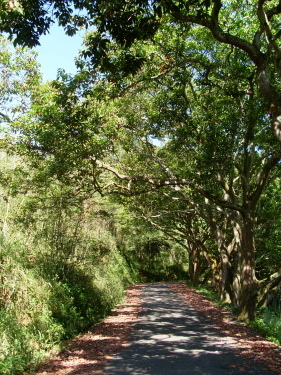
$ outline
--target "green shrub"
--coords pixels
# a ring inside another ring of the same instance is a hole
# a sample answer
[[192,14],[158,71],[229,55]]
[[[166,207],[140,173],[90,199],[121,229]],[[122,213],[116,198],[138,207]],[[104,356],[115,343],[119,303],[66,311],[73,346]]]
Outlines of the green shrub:
[[[122,247],[118,243],[113,208],[108,214],[106,204],[102,212],[95,198],[86,202],[74,193],[72,187],[64,186],[56,181],[50,181],[46,186],[38,187],[38,192],[10,194],[6,187],[0,186],[0,216],[2,223],[0,235],[0,374],[11,375],[33,368],[49,353],[60,348],[64,341],[83,331],[103,318],[117,304],[121,302],[125,288],[134,281],[131,276],[132,271],[120,249],[126,252],[126,241],[122,238]],[[105,211],[108,215],[100,214]]]
[[255,322],[251,322],[252,326],[253,326],[261,332],[265,337],[271,341],[275,342],[277,345],[281,345],[281,316],[280,312],[275,312],[270,310],[266,308],[259,317]]
[[154,233],[153,236],[146,235],[139,238],[135,243],[135,252],[134,256],[137,261],[136,267],[139,269],[140,276],[143,282],[150,282],[186,280],[187,276],[186,268],[187,264],[187,257],[186,250],[182,248],[182,247],[167,240],[159,233]]
[[0,300],[1,304],[0,315],[0,351],[1,355],[0,368],[0,374],[12,374],[34,364],[51,348],[55,346],[61,339],[63,328],[56,323],[48,306],[48,300],[50,296],[50,286],[33,270],[25,269],[16,261],[8,255],[2,253],[2,260],[1,279],[2,277]]
[[279,311],[279,313],[268,310],[266,310],[263,317],[265,325],[266,324],[270,329],[270,333],[269,331],[270,336],[278,340],[280,346],[281,344],[281,315]]
[[28,364],[32,362],[33,357],[32,353],[32,349],[29,344],[30,338],[28,331],[24,326],[18,324],[17,320],[13,313],[4,309],[0,309],[0,338],[1,342],[0,349],[0,373],[4,375],[14,373],[23,370]]

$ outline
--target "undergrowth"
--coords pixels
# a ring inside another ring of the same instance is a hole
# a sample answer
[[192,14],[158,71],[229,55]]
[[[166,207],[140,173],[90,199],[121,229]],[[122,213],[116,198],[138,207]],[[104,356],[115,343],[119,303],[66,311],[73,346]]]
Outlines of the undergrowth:
[[[11,375],[33,370],[46,356],[62,347],[64,341],[82,332],[105,317],[115,305],[121,302],[124,296],[124,291],[128,286],[136,281],[132,276],[129,268],[117,249],[116,243],[109,233],[104,233],[104,238],[85,241],[80,238],[76,240],[76,246],[69,250],[67,236],[61,238],[60,247],[54,248],[53,243],[48,242],[49,238],[41,235],[39,240],[35,240],[34,235],[31,240],[22,232],[18,231],[8,236],[0,238],[0,374]],[[98,246],[102,243],[102,251]]]
[[281,345],[281,315],[280,311],[272,311],[266,308],[260,313],[258,318],[253,322],[251,322],[251,325],[264,335],[267,339],[273,342],[278,345]]
[[[85,198],[77,196],[72,188],[51,180],[46,187],[38,187],[38,191],[25,194],[11,194],[0,185],[0,217],[4,218],[0,240],[0,374],[13,375],[20,372],[33,370],[46,356],[62,347],[64,342],[103,319],[124,298],[124,289],[140,280],[139,270],[143,264],[153,266],[158,272],[171,256],[161,241],[150,241],[151,254],[147,258],[143,258],[136,237],[140,229],[134,231],[127,213],[122,214],[123,222],[115,217],[119,208],[97,198]],[[177,252],[174,248],[174,255],[165,270],[165,274],[174,276],[178,271]],[[156,255],[152,248],[154,244],[158,245]],[[138,250],[141,258],[135,261]]]

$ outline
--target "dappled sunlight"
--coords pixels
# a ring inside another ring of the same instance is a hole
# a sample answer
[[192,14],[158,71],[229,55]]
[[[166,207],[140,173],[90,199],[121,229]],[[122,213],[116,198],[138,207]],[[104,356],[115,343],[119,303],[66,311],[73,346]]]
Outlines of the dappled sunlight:
[[192,374],[197,375],[226,374],[237,375],[242,373],[247,374],[273,374],[269,372],[259,372],[260,368],[251,369],[233,350],[237,344],[236,340],[221,333],[214,328],[212,321],[205,316],[201,316],[194,307],[190,307],[180,296],[169,288],[170,284],[152,284],[143,288],[143,307],[128,344],[119,354],[112,357],[106,368],[105,375],[123,375],[127,374],[142,375],[163,375]]

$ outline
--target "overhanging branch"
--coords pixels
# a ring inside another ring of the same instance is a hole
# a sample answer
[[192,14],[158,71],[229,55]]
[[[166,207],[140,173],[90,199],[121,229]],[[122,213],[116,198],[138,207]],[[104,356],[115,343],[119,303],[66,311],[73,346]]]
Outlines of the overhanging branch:
[[[92,157],[92,159],[97,167],[105,170],[111,173],[121,181],[127,181],[126,185],[119,184],[114,182],[112,182],[104,186],[104,190],[107,189],[106,195],[113,194],[119,194],[125,196],[130,196],[139,195],[155,191],[161,188],[174,186],[175,187],[184,186],[188,186],[201,195],[209,199],[213,203],[217,205],[222,208],[227,209],[234,210],[240,212],[243,216],[243,209],[239,206],[231,202],[223,200],[215,196],[209,191],[199,187],[187,179],[167,178],[150,177],[145,175],[135,175],[131,176],[120,172],[114,167]],[[149,186],[145,187],[141,186],[139,190],[135,188],[137,182],[141,183],[145,183]],[[114,188],[109,191],[108,189],[112,187]],[[186,197],[183,199],[188,200]]]

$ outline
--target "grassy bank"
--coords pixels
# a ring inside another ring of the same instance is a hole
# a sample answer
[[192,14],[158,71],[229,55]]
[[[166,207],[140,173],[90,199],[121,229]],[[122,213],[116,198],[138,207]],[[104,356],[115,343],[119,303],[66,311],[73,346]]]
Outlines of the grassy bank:
[[[10,243],[2,239],[0,252],[1,256],[1,285],[0,296],[1,300],[0,315],[0,373],[7,375],[15,374],[20,371],[33,368],[52,350],[57,349],[65,340],[70,338],[102,319],[118,303],[122,300],[124,290],[132,281],[126,264],[115,248],[110,249],[100,262],[80,262],[74,259],[65,260],[52,258],[46,254],[41,259],[31,260],[23,257],[21,243]],[[26,247],[24,252],[29,253]]]

